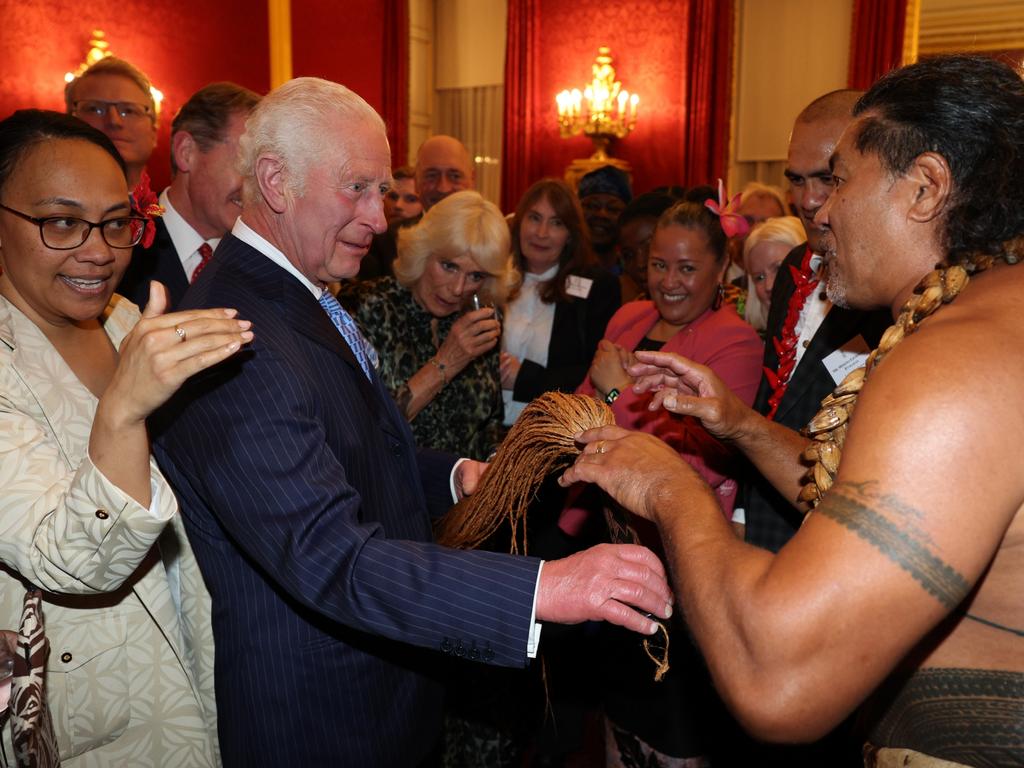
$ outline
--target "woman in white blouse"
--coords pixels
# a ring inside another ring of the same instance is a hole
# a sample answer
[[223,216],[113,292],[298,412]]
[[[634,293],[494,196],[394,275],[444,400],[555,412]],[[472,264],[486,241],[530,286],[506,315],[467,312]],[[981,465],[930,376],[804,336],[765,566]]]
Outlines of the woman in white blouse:
[[522,286],[508,305],[502,339],[501,372],[506,425],[512,425],[526,404],[545,392],[554,390],[572,392],[583,380],[608,321],[620,305],[620,290],[618,278],[599,266],[591,250],[588,234],[577,197],[564,181],[546,178],[532,185],[519,202],[512,225],[512,250],[516,265],[525,277]]

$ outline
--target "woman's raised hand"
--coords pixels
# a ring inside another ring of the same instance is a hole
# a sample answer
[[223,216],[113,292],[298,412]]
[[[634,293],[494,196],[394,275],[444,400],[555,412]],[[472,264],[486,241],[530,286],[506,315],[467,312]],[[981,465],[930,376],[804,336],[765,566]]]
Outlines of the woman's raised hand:
[[454,375],[466,367],[471,361],[494,348],[500,336],[501,327],[495,315],[495,310],[491,307],[486,307],[468,312],[457,319],[438,350],[437,356]]
[[604,398],[613,389],[623,391],[631,385],[633,380],[627,371],[626,366],[632,359],[630,353],[620,346],[606,339],[602,339],[599,343],[588,374],[593,385]]
[[228,358],[253,338],[250,321],[236,319],[237,309],[189,310],[165,314],[168,301],[166,289],[160,283],[152,282],[150,292],[150,298],[141,320],[123,340],[120,349],[120,360],[104,397],[120,411],[124,423],[140,422],[170,398],[189,377]]

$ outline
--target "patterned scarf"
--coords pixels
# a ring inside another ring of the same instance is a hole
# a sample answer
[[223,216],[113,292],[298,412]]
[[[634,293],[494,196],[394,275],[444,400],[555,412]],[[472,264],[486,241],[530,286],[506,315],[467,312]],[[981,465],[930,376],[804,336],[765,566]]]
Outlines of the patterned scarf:
[[59,754],[44,690],[45,667],[49,644],[44,634],[40,591],[33,590],[26,593],[16,652],[14,659],[14,672],[10,704],[10,716],[16,768],[57,768],[60,764]]

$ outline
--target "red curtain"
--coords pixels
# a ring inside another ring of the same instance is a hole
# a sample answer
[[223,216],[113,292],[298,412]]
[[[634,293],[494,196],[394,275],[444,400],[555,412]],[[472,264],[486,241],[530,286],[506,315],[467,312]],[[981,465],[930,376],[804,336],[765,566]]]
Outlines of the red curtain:
[[688,17],[686,89],[684,119],[684,171],[682,183],[688,186],[712,183],[719,178],[725,179],[728,159],[732,75],[733,3],[714,0],[691,0]]
[[394,168],[406,164],[408,153],[408,71],[409,35],[408,0],[384,0],[384,25],[382,55],[383,76],[382,81],[382,110],[392,154],[392,164]]
[[853,9],[852,28],[848,84],[850,88],[867,89],[882,75],[901,64],[903,51],[907,6],[907,0],[855,0]]
[[502,148],[501,207],[503,211],[512,211],[527,188],[542,176],[539,153],[535,149],[538,124],[535,103],[538,96],[535,57],[538,53],[540,0],[508,0],[507,33],[504,95],[505,119]]

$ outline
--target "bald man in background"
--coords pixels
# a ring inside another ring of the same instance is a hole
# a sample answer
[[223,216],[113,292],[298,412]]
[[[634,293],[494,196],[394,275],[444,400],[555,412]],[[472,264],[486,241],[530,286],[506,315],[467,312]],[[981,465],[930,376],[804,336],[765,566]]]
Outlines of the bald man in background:
[[426,140],[421,146],[417,154],[415,176],[416,188],[425,212],[453,192],[475,188],[475,178],[473,166],[468,150],[459,140],[447,135],[436,135]]
[[[838,90],[815,99],[799,113],[792,130],[785,173],[792,190],[792,199],[809,239],[791,251],[781,267],[772,291],[763,364],[765,370],[753,407],[761,415],[797,431],[816,414],[821,400],[840,382],[850,364],[860,364],[891,322],[891,315],[885,310],[864,311],[834,306],[824,294],[825,281],[821,261],[828,232],[814,218],[835,185],[829,163],[842,132],[852,120],[852,110],[862,91]],[[815,744],[793,746],[760,744],[749,737],[727,717],[723,727],[728,735],[718,740],[721,753],[714,757],[726,764],[772,765],[784,764],[793,768],[852,768],[861,764],[860,742],[848,723]],[[761,474],[751,467],[741,488],[734,520],[745,523],[745,541],[776,553],[798,530],[803,516]],[[785,327],[792,308],[799,319],[792,328]],[[800,285],[811,289],[801,296]]]
[[[765,370],[753,408],[790,429],[800,429],[816,414],[821,400],[836,387],[855,360],[860,364],[891,322],[887,311],[862,311],[834,306],[825,295],[821,261],[827,230],[815,221],[815,215],[827,199],[834,185],[829,161],[841,134],[852,119],[852,108],[863,91],[837,90],[815,99],[798,114],[791,135],[785,174],[791,186],[793,202],[809,239],[791,251],[780,269],[772,291],[763,364]],[[776,552],[796,533],[802,518],[758,473],[752,471],[738,504],[744,511],[746,541]],[[786,328],[786,320],[792,310],[799,319],[793,328]],[[801,297],[800,285],[815,286]]]
[[432,206],[454,192],[475,189],[475,175],[472,160],[466,147],[456,138],[446,135],[434,135],[422,143],[418,151],[414,174],[416,191],[423,209],[420,215],[389,224],[387,231],[375,237],[369,251],[361,263],[358,279],[365,280],[392,274],[392,266],[397,254],[397,235],[399,228],[415,225]]

